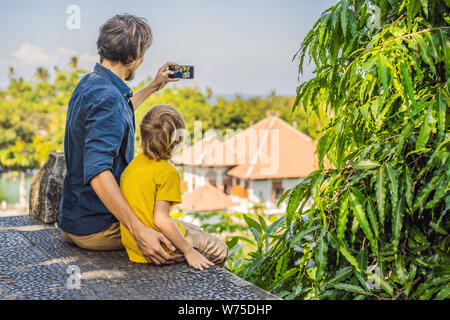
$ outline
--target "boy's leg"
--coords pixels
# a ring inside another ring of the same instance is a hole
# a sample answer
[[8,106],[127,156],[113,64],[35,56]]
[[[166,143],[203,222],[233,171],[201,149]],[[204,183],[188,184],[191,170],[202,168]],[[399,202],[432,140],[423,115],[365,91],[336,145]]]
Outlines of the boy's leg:
[[[184,227],[186,231],[185,237],[188,242],[202,254],[216,265],[223,268],[228,252],[228,248],[226,244],[217,237],[206,232],[197,226],[193,224],[185,222],[181,220],[175,220],[181,223]],[[174,254],[177,262],[177,258],[181,252],[177,253],[178,249]]]

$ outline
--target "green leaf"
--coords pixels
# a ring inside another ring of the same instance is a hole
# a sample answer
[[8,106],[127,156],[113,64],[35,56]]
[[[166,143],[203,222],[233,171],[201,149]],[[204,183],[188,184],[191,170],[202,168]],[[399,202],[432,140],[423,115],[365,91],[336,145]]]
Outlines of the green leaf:
[[434,208],[437,204],[445,195],[449,193],[450,187],[450,181],[446,181],[445,179],[442,179],[435,189],[435,192],[433,197],[431,201],[430,201],[426,204],[425,209],[429,209]]
[[420,3],[424,12],[426,17],[428,18],[428,0],[420,0]]
[[446,283],[450,281],[450,275],[444,275],[444,276],[432,278],[433,279],[428,279],[421,283],[417,288],[413,295],[411,295],[411,298],[419,297],[423,295],[427,289],[431,288],[431,287]]
[[408,280],[409,280],[408,273],[405,267],[405,261],[404,256],[400,256],[395,263],[395,273],[401,285],[405,286]]
[[268,227],[267,232],[268,236],[272,235],[285,220],[286,218],[286,216],[282,216],[282,217],[278,219],[274,222]]
[[450,44],[447,38],[447,30],[439,30],[439,37],[441,41],[440,47],[442,51],[443,60],[445,65],[445,70],[447,79],[450,75],[450,51],[449,53]]
[[267,232],[267,226],[266,222],[262,216],[258,215],[258,219],[260,223],[260,225],[262,229],[262,231]]
[[337,242],[332,235],[333,234],[329,234],[330,236],[330,240],[334,248],[336,248],[346,259],[358,272],[361,272],[357,261],[355,257],[350,254],[350,252],[346,249],[347,245],[344,246],[345,243],[343,242]]
[[413,212],[422,207],[425,207],[428,196],[444,178],[444,176],[440,176],[439,175],[432,177],[432,179],[422,188],[421,188],[414,202],[413,208]]
[[359,286],[350,284],[343,283],[339,283],[332,286],[335,288],[341,290],[352,292],[361,293],[365,293],[364,289]]
[[385,167],[387,176],[388,176],[390,182],[389,186],[391,198],[392,207],[392,211],[395,211],[397,207],[398,197],[398,182],[397,173],[392,167],[389,163]]
[[292,190],[293,189],[288,189],[290,190],[286,190],[282,195],[279,200],[278,199],[277,206],[278,206],[291,194]]
[[286,220],[288,226],[290,225],[293,218],[299,205],[299,203],[303,195],[305,190],[303,184],[301,183],[294,188],[289,197],[289,199],[286,211],[287,211]]
[[327,264],[327,255],[328,247],[326,242],[324,238],[322,237],[317,243],[316,247],[315,248],[315,260],[317,267],[316,275],[315,278],[317,284],[321,279],[324,273],[325,268]]
[[389,284],[389,282],[384,279],[377,274],[376,273],[372,273],[370,277],[374,279],[376,283],[379,283],[382,289],[391,296],[393,296],[394,292],[394,291],[393,287]]
[[309,227],[304,230],[301,231],[297,234],[294,237],[290,242],[289,244],[291,248],[292,247],[295,246],[298,242],[304,239],[307,235],[313,231],[318,229],[322,227],[323,226],[318,225],[314,225],[316,226]]
[[347,277],[352,274],[353,270],[350,267],[346,266],[347,267],[343,267],[337,271],[336,272],[333,278],[330,279],[326,284],[326,285],[330,285],[334,283],[340,282],[346,280]]
[[249,227],[253,227],[255,229],[259,232],[262,230],[261,227],[257,221],[256,221],[247,215],[245,214],[244,213],[243,217],[245,221]]
[[371,160],[362,160],[356,163],[351,166],[355,169],[368,169],[372,168],[377,167],[380,165],[379,162]]
[[340,13],[341,11],[341,17],[340,15],[341,20],[342,34],[345,36],[347,32],[348,18],[348,6],[349,8],[348,0],[343,0],[341,4]]
[[430,243],[426,237],[417,226],[414,226],[409,230],[408,231],[413,240],[422,245],[426,247],[423,247],[426,249],[430,244]]
[[386,57],[381,54],[379,54],[377,58],[377,66],[378,72],[381,82],[383,86],[383,94],[385,95],[388,93],[389,89],[388,73],[387,68],[387,64],[388,62]]
[[417,104],[415,99],[414,92],[413,84],[411,74],[408,66],[403,59],[400,63],[400,71],[403,79],[402,83],[405,89],[406,95],[414,106]]
[[434,74],[437,74],[433,59],[428,50],[428,46],[426,42],[423,37],[419,35],[419,36],[416,37],[418,43],[419,49],[420,54],[425,63],[427,63]]
[[250,227],[250,230],[254,237],[258,245],[261,241],[261,237],[259,231],[253,227]]
[[445,287],[437,293],[434,300],[442,300],[446,299],[450,297],[450,287]]
[[419,1],[417,0],[410,0],[408,1],[407,12],[407,25],[408,29],[411,29],[411,25],[413,20],[416,15],[419,8]]
[[339,211],[338,222],[337,233],[337,237],[339,241],[343,240],[345,237],[345,232],[347,228],[348,216],[348,203],[349,199],[347,194],[342,200],[341,198],[341,203]]
[[431,129],[429,122],[429,121],[431,114],[431,110],[429,107],[424,117],[424,119],[423,124],[422,124],[420,129],[419,136],[416,143],[416,150],[418,150],[424,148],[429,139],[430,135]]
[[367,237],[375,253],[378,253],[378,244],[374,237],[368,221],[366,215],[359,198],[354,194],[360,191],[355,188],[352,188],[351,197],[353,205],[354,210],[353,211],[357,220]]
[[396,155],[399,156],[402,154],[405,141],[409,138],[411,134],[414,129],[414,125],[412,122],[408,122],[403,128],[400,134],[400,136],[398,140],[398,147],[397,145]]
[[445,95],[443,93],[442,95],[442,90],[438,90],[437,94],[436,95],[436,100],[438,108],[437,107],[438,119],[438,128],[439,138],[442,139],[444,138],[446,127],[446,111],[448,107]]
[[378,210],[382,233],[384,232],[385,210],[385,196],[386,196],[385,192],[386,192],[385,186],[384,169],[382,168],[378,171],[376,181],[376,197]]
[[370,221],[375,233],[375,237],[378,238],[380,234],[378,221],[377,217],[373,211],[372,206],[370,201],[368,201],[367,204],[367,211],[369,218]]
[[361,271],[359,268],[356,258],[350,254],[350,253],[345,247],[341,246],[339,248],[340,253],[346,258],[346,260],[352,265],[353,265],[358,272],[362,272]]
[[401,236],[401,231],[403,223],[404,205],[404,197],[401,197],[400,201],[398,205],[393,213],[392,224],[392,240],[394,251],[397,252],[398,250],[399,241]]
[[359,222],[356,216],[357,215],[354,215],[351,227],[351,244],[353,247],[356,238],[356,234],[359,228]]
[[404,173],[405,179],[405,198],[408,206],[411,211],[412,208],[413,194],[412,187],[413,183],[410,170],[406,165],[405,167]]

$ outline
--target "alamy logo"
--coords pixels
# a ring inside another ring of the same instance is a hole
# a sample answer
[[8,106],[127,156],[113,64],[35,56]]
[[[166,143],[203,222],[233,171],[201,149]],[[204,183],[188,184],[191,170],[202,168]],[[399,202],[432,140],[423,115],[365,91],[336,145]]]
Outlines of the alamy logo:
[[379,29],[381,26],[381,12],[380,8],[376,5],[367,4],[367,10],[370,16],[367,21],[367,27],[369,31],[373,31],[375,29]]
[[69,14],[69,15],[66,21],[66,26],[69,30],[80,29],[81,27],[81,11],[79,6],[77,5],[69,5],[66,10],[66,13]]
[[370,288],[372,290],[378,290],[382,287],[380,286],[381,280],[381,274],[380,269],[379,267],[375,265],[370,265],[372,266],[369,266],[367,271],[370,273],[372,273],[372,275],[369,275],[367,282],[366,281],[368,288]]
[[70,276],[68,278],[66,284],[67,289],[80,289],[81,285],[81,272],[80,268],[76,265],[69,265],[66,271]]

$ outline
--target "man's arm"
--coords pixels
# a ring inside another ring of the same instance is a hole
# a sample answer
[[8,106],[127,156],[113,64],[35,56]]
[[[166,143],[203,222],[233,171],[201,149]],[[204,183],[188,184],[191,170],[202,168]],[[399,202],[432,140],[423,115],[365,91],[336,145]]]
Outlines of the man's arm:
[[107,208],[130,232],[134,238],[142,254],[149,261],[158,265],[162,264],[173,263],[174,257],[169,255],[161,246],[161,242],[165,244],[170,250],[175,250],[172,244],[164,235],[157,231],[146,226],[134,213],[122,193],[115,179],[110,170],[105,170],[94,177],[90,182],[92,187],[100,199]]
[[175,82],[181,79],[177,78],[172,79],[168,77],[175,72],[167,70],[168,66],[173,65],[178,65],[177,63],[171,62],[167,62],[164,66],[159,69],[157,74],[154,80],[147,86],[143,89],[134,94],[131,99],[134,109],[137,110],[148,97],[161,89],[169,82]]

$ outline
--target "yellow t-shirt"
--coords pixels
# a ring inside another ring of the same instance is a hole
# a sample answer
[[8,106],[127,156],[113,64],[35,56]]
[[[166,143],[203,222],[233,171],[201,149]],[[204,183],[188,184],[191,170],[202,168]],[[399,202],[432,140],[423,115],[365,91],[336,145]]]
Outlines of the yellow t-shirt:
[[[172,202],[172,205],[181,202],[180,178],[178,173],[174,167],[166,160],[153,160],[142,154],[134,158],[121,175],[120,187],[123,194],[136,215],[145,225],[158,231],[158,229],[154,224],[153,212],[156,199]],[[128,254],[130,260],[134,262],[146,263],[148,262],[141,253],[132,235],[126,227],[120,224],[122,242]],[[183,235],[185,235],[185,229],[180,223],[175,222]],[[172,252],[165,248],[168,253]]]

